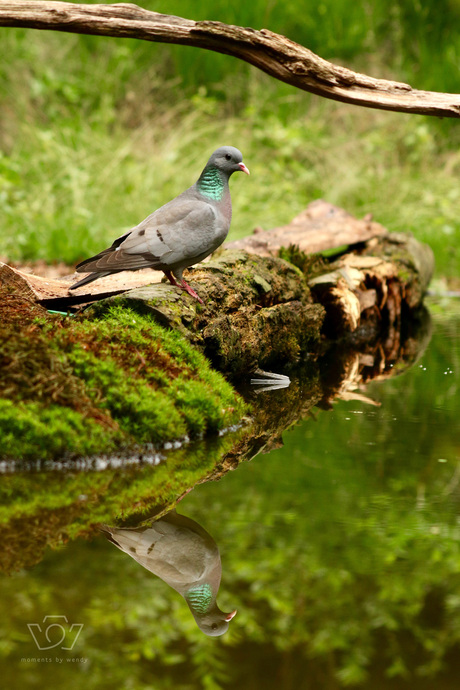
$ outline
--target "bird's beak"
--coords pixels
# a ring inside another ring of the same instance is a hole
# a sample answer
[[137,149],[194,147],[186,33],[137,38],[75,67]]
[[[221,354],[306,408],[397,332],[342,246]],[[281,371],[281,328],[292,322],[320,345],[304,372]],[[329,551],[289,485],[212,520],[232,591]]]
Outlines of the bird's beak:
[[240,170],[249,175],[250,175],[250,171],[249,170],[243,162],[238,163]]
[[[237,610],[234,610],[234,611],[228,614],[225,618],[226,621],[231,621],[237,613]],[[249,175],[249,170],[248,173]],[[241,163],[240,165],[242,165]]]

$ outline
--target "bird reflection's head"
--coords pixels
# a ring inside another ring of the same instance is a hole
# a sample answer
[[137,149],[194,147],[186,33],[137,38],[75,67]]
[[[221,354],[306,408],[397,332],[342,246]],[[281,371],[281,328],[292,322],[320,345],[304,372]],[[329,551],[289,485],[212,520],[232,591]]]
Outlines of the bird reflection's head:
[[198,626],[203,633],[209,636],[220,636],[226,633],[229,627],[229,623],[237,613],[236,609],[227,615],[215,607],[216,609],[202,616],[194,616]]

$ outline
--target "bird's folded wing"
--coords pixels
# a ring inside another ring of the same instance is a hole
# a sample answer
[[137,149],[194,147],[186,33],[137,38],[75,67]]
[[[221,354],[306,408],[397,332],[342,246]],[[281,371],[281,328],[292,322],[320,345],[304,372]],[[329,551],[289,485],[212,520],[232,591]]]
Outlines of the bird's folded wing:
[[182,199],[178,197],[156,211],[129,232],[116,239],[111,247],[77,265],[77,272],[112,272],[145,268],[161,268],[165,266],[173,266],[179,262],[201,256],[210,247],[209,252],[213,251],[212,242],[215,230],[216,213],[211,205],[198,199]]
[[113,250],[105,250],[94,257],[83,262],[77,266],[77,272],[89,272],[102,273],[106,271],[110,272],[114,272],[126,270],[137,270],[143,268],[152,267],[155,261],[151,255],[145,254],[127,255],[117,249]]
[[173,581],[177,583],[189,583],[198,581],[205,574],[209,559],[205,545],[199,535],[182,528],[169,530],[164,535],[157,527],[161,520],[150,528],[139,531],[135,530],[112,530],[112,541],[122,550],[133,558],[144,567],[167,581]]
[[216,218],[216,214],[212,206],[206,202],[199,200],[182,200],[178,203],[171,202],[159,209],[137,226],[121,244],[119,249],[125,256],[131,254],[149,254],[162,263],[173,264],[177,261],[198,256],[205,250],[207,245],[213,237],[213,228]]

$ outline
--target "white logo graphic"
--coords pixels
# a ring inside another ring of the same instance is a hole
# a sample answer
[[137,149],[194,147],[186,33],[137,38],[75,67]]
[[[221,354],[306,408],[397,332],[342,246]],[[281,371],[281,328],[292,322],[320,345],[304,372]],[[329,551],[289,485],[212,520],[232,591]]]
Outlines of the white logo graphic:
[[75,623],[70,626],[66,616],[62,615],[49,615],[44,617],[43,622],[43,630],[39,623],[28,623],[27,625],[36,645],[39,650],[48,650],[59,646],[64,650],[72,650],[84,625]]

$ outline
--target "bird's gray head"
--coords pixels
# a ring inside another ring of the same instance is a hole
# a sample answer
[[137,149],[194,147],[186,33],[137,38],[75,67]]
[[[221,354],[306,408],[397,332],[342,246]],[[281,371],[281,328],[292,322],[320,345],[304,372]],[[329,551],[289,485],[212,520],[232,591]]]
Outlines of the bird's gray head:
[[249,175],[249,170],[243,162],[243,157],[241,153],[237,148],[230,146],[224,146],[214,151],[208,161],[206,168],[213,167],[218,169],[225,173],[229,176],[235,172],[242,171]]
[[203,615],[194,615],[197,624],[201,631],[208,636],[219,636],[225,634],[229,627],[229,623],[236,614],[236,610],[228,614],[226,614],[219,610],[216,605],[214,609]]

